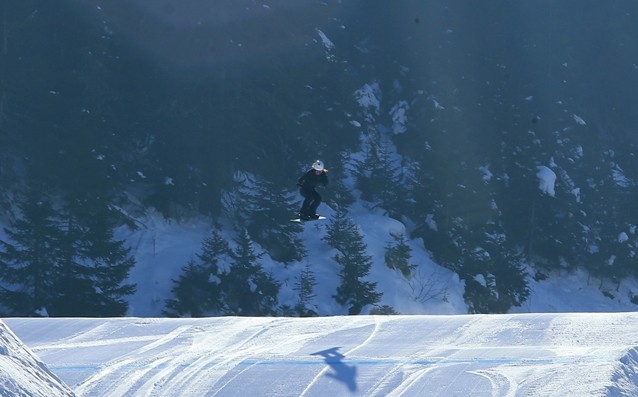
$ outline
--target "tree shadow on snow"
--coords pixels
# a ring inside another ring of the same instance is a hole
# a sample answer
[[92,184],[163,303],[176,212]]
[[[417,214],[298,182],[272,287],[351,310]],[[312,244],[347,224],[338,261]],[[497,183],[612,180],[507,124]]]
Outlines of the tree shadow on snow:
[[341,347],[335,347],[314,353],[310,355],[322,356],[325,362],[334,372],[326,374],[326,376],[333,378],[345,384],[351,392],[355,392],[357,390],[356,377],[357,368],[353,365],[348,365],[342,361],[346,357],[338,351]]

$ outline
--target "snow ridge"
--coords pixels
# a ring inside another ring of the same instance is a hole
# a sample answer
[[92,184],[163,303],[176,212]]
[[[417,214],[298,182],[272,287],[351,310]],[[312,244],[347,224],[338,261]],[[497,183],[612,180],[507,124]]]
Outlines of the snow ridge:
[[0,395],[4,397],[24,396],[35,397],[51,397],[74,396],[73,392],[56,377],[16,336],[4,323],[0,320]]
[[612,377],[612,386],[608,387],[606,395],[611,397],[630,396],[638,396],[638,348],[635,346],[627,350],[626,354],[622,357],[621,357]]

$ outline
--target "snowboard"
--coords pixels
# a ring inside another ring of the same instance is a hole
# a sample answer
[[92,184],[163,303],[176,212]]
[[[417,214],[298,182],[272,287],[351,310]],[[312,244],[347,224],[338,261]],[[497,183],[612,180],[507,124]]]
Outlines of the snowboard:
[[315,221],[328,219],[327,218],[323,216],[319,216],[319,218],[315,219],[311,219],[303,220],[299,218],[294,218],[289,221],[293,222],[302,223]]

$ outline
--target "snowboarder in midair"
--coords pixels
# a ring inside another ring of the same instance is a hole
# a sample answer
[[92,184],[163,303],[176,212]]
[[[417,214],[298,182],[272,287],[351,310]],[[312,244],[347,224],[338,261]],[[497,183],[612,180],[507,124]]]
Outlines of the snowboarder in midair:
[[312,164],[311,169],[299,178],[297,183],[300,193],[304,198],[302,206],[298,214],[299,218],[302,220],[318,219],[320,217],[315,213],[322,200],[321,196],[315,189],[318,185],[325,186],[328,184],[327,172],[322,161],[318,160]]

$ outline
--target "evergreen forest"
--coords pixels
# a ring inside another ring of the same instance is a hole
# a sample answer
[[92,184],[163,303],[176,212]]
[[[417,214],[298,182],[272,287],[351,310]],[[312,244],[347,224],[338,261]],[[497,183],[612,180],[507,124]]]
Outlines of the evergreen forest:
[[[352,315],[370,306],[379,314],[393,314],[393,308],[379,305],[381,295],[367,279],[372,259],[348,209],[356,200],[405,224],[408,232],[386,246],[385,263],[408,279],[415,270],[406,240],[420,238],[436,262],[457,273],[465,283],[465,299],[472,313],[502,313],[522,304],[528,296],[527,280],[583,269],[594,278],[617,282],[638,275],[638,209],[633,201],[638,195],[638,3],[632,1],[554,0],[466,2],[404,0],[400,2],[312,0],[255,3],[251,1],[25,0],[0,2],[0,220],[5,226],[0,243],[0,314],[4,316],[119,316],[127,314],[126,297],[136,291],[127,276],[136,263],[130,247],[114,234],[117,227],[141,228],[135,217],[150,207],[176,222],[191,216],[206,216],[232,225],[236,237],[228,242],[217,229],[202,238],[202,248],[174,282],[173,297],[166,302],[166,316],[243,315],[318,315],[309,302],[315,281],[310,268],[295,281],[300,303],[294,307],[277,304],[278,282],[259,266],[263,254],[286,265],[306,258],[299,225],[280,221],[297,212],[296,179],[319,157],[330,171],[330,190],[324,198],[337,215],[328,221],[326,240],[342,270],[334,299]],[[556,179],[548,188],[540,176],[548,168]]]

